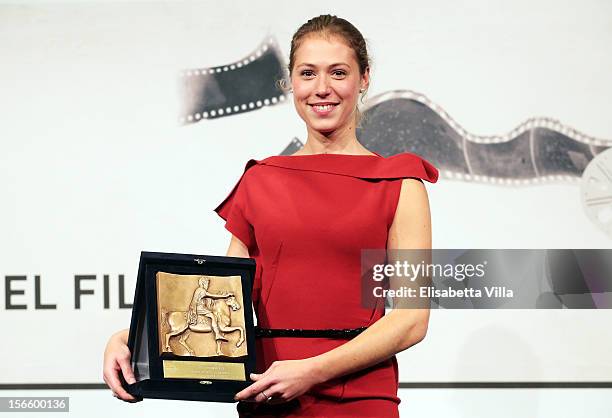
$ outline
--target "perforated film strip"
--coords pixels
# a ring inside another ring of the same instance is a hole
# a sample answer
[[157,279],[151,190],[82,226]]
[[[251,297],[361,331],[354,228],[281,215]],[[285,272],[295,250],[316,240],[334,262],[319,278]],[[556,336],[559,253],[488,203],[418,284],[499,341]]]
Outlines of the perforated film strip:
[[276,41],[273,37],[268,37],[259,47],[242,59],[231,63],[219,66],[184,70],[180,75],[180,90],[182,109],[179,118],[179,124],[186,125],[199,122],[203,120],[218,118],[251,111],[284,102],[287,95],[276,83],[286,77],[284,70],[285,64]]
[[582,133],[551,118],[531,118],[504,135],[480,136],[468,132],[451,117],[446,111],[422,94],[407,90],[396,90],[379,95],[369,100],[365,105],[363,122],[357,132],[359,139],[366,147],[383,155],[391,155],[401,152],[413,152],[427,159],[439,168],[441,177],[456,180],[514,186],[544,183],[579,183],[581,174],[594,156],[612,146],[612,141],[595,138]]
[[281,155],[290,155],[294,153],[303,147],[304,144],[296,137],[294,137],[291,141],[280,154]]

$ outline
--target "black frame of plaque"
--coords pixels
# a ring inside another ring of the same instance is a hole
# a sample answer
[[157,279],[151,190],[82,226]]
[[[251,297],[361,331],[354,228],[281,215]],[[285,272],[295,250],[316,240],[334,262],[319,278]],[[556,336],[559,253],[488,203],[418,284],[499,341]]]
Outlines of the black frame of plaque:
[[[148,398],[224,402],[235,402],[234,395],[251,384],[250,373],[255,373],[255,340],[251,294],[256,265],[253,258],[149,252],[142,251],[140,259],[128,343],[131,354],[131,363],[137,382],[129,385],[123,379],[123,384],[127,392],[138,398]],[[176,274],[214,275],[223,276],[240,276],[243,296],[241,305],[244,310],[245,328],[245,340],[248,355],[240,357],[212,357],[178,356],[168,353],[159,353],[159,338],[156,273],[160,271]],[[244,364],[246,381],[234,380],[174,378],[165,378],[163,374],[163,360],[185,361],[239,363]]]

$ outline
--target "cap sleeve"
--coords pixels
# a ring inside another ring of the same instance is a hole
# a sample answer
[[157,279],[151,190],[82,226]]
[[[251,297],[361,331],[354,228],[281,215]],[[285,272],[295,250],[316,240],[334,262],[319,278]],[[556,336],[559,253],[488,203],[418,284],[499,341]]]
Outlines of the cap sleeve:
[[246,165],[243,174],[229,194],[214,210],[220,217],[226,221],[225,228],[246,245],[251,254],[256,244],[253,226],[251,222],[249,222],[247,214],[248,210],[248,196],[246,175],[248,169],[256,163],[256,160],[249,160]]
[[418,178],[432,183],[436,183],[438,179],[439,173],[438,169],[433,164],[417,155],[408,152],[404,152],[387,158],[387,163],[381,176],[384,178]]

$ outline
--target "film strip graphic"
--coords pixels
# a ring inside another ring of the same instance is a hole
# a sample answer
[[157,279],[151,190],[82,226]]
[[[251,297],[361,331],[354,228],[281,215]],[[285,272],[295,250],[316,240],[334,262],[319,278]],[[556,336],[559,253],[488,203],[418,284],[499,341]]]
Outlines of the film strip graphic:
[[178,121],[180,125],[188,125],[208,119],[213,119],[256,110],[266,106],[276,105],[285,101],[287,94],[277,85],[281,80],[287,78],[284,68],[286,67],[276,40],[272,37],[267,37],[257,48],[245,57],[237,61],[220,66],[183,70],[180,75],[179,84],[181,109]]
[[[369,149],[387,157],[402,152],[411,152],[423,157],[439,168],[441,177],[454,180],[515,186],[543,183],[579,183],[583,172],[594,157],[612,146],[612,140],[599,139],[586,135],[551,118],[531,118],[505,135],[481,136],[470,133],[455,121],[446,111],[422,94],[407,90],[396,90],[379,95],[366,102],[361,125],[357,130],[357,135],[361,143]],[[290,154],[304,145],[295,137],[280,155]]]

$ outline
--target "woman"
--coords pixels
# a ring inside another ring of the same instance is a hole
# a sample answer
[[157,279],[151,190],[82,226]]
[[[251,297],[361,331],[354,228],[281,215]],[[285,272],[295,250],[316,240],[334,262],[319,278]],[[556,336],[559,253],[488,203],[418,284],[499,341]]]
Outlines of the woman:
[[[346,20],[324,14],[310,20],[295,33],[291,45],[289,71],[296,110],[306,124],[308,135],[304,148],[290,156],[273,156],[260,161],[249,161],[241,178],[229,195],[215,210],[226,222],[226,227],[232,234],[227,256],[254,257],[258,263],[252,298],[260,327],[271,330],[268,336],[257,339],[258,374],[250,375],[254,383],[236,395],[241,416],[306,416],[397,417],[399,400],[397,396],[398,372],[395,354],[419,342],[425,337],[429,316],[429,309],[396,309],[385,315],[383,306],[369,307],[361,305],[360,272],[361,250],[371,248],[394,249],[431,248],[430,214],[426,190],[420,178],[435,183],[438,171],[428,162],[408,152],[385,158],[369,151],[358,142],[354,131],[359,119],[358,99],[367,89],[371,78],[366,43],[360,32]],[[119,384],[118,373],[122,372],[128,382],[132,381],[126,330],[112,336],[105,352],[104,379],[119,399],[134,400]],[[341,329],[355,337],[331,338],[320,330]],[[306,338],[300,330],[320,332],[320,338]],[[277,329],[299,329],[283,335]]]

